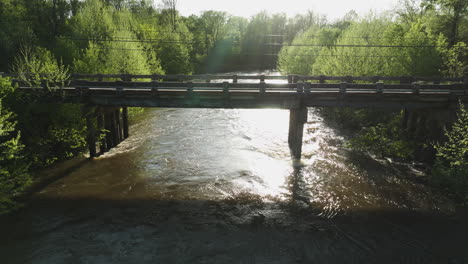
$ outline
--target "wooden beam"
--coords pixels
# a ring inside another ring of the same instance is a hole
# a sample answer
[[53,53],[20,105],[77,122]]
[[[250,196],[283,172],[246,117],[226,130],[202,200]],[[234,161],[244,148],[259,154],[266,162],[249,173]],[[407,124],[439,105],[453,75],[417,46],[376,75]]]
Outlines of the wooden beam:
[[105,135],[107,150],[108,151],[115,146],[113,136],[114,138],[113,132],[112,134],[113,130],[112,124],[113,124],[114,115],[112,112],[108,112],[108,110],[105,114],[105,121],[106,137]]
[[93,158],[97,156],[96,145],[96,141],[97,135],[95,126],[94,121],[95,123],[95,117],[94,108],[92,107],[85,107],[86,122],[87,128],[87,138],[86,138],[88,146],[90,157],[91,158]]
[[119,126],[119,116],[117,112],[118,111],[117,109],[119,108],[114,108],[111,114],[113,118],[112,119],[112,125],[111,123],[112,128],[112,132],[114,140],[114,147],[118,145],[120,143]]
[[123,125],[123,133],[124,139],[127,139],[129,136],[129,131],[128,114],[128,109],[127,107],[123,107],[122,113]]
[[[97,111],[97,130],[100,134],[102,130],[103,132],[104,126],[104,115],[100,106]],[[106,138],[104,137],[100,140],[99,144],[100,148],[100,152],[101,154],[106,152],[107,151],[108,151],[106,140]]]

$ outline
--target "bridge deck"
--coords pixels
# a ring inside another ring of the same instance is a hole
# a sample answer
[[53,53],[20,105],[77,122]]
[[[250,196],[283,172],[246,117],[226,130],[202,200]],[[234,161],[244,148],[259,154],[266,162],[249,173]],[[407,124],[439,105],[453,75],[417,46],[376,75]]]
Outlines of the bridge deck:
[[[261,75],[251,76],[223,75],[140,75],[116,74],[79,75],[75,74],[72,79],[66,81],[66,88],[58,84],[48,85],[44,82],[42,86],[61,87],[53,89],[48,89],[48,93],[53,97],[64,102],[83,103],[107,106],[173,107],[192,108],[294,108],[301,106],[309,107],[320,106],[345,106],[362,107],[366,106],[396,108],[445,108],[459,100],[467,101],[468,95],[467,77],[459,78],[440,78],[404,76],[392,77],[374,76],[370,77],[334,76],[269,76]],[[38,90],[27,85],[23,82],[19,82],[22,90],[33,92]]]

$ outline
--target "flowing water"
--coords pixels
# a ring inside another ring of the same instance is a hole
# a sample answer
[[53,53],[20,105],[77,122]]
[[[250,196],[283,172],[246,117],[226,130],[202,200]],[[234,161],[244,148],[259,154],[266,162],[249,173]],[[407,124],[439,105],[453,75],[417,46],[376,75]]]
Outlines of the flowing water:
[[273,109],[149,109],[134,118],[130,129],[131,137],[106,154],[86,163],[34,195],[28,205],[16,215],[0,218],[2,236],[0,252],[1,263],[364,263],[465,263],[468,259],[464,249],[468,248],[466,217],[459,213],[451,201],[424,185],[426,175],[410,164],[402,164],[355,153],[345,148],[343,135],[326,125],[316,109],[310,108],[305,128],[302,164],[294,164],[290,158],[287,140],[289,111]]

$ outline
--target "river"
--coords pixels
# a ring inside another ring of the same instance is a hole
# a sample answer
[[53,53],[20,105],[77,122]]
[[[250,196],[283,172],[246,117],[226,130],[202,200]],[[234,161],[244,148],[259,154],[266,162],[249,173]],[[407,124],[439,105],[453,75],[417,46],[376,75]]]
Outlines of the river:
[[304,134],[303,159],[301,165],[291,162],[287,141],[289,111],[273,109],[149,109],[133,118],[129,138],[106,154],[84,164],[35,194],[25,208],[15,215],[0,218],[1,243],[0,256],[1,263],[468,263],[468,232],[466,215],[460,213],[450,200],[424,185],[425,174],[415,166],[352,152],[344,147],[345,136],[325,124],[317,109],[310,108]]

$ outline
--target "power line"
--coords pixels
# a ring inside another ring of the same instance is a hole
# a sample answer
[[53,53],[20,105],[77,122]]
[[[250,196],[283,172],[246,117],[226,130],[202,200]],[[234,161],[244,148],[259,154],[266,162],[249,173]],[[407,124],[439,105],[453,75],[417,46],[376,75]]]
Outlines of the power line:
[[[305,47],[326,47],[330,48],[335,47],[339,47],[360,48],[451,48],[452,46],[429,45],[372,45],[350,44],[335,44],[331,45],[321,44],[292,44],[272,43],[267,43],[266,46],[284,46],[288,47],[292,46]],[[468,46],[461,46],[458,48],[468,48]]]
[[[301,55],[301,57],[340,57],[361,58],[396,58],[407,57],[405,56],[397,56],[375,55],[353,55],[333,54],[309,54],[305,55]],[[98,50],[110,50],[129,51],[146,51],[145,49],[139,48],[98,48]],[[279,56],[279,54],[266,54],[244,53],[240,53],[238,54],[234,54],[230,55],[239,56],[275,56]],[[180,54],[181,55],[187,55],[187,54],[180,52],[175,52]]]
[[[398,58],[407,57],[405,56],[400,56],[380,55],[353,55],[335,54],[305,54],[307,55],[302,55],[299,57],[345,57],[364,58]],[[274,56],[279,56],[279,54],[265,54],[263,55]]]
[[[325,44],[294,44],[272,43],[266,43],[258,45],[251,44],[239,42],[223,43],[214,43],[216,47],[217,45],[238,46],[267,46],[290,47],[324,47],[331,48],[335,47],[356,48],[452,48],[452,46],[428,45],[373,45],[351,44],[333,44],[329,45]],[[109,42],[149,43],[172,44],[207,44],[207,42],[197,41],[169,41],[158,39],[148,39],[144,40],[134,39],[91,39],[69,38],[61,38],[64,39],[79,41]],[[457,48],[467,49],[468,46],[458,46]]]
[[[341,36],[337,36],[337,39],[386,39],[385,37],[379,36],[349,36],[345,37]],[[297,35],[299,36],[295,36],[295,38],[317,38],[322,37],[319,35]],[[290,36],[292,35],[265,35],[265,37],[279,37]],[[403,39],[412,39],[419,40],[422,38],[414,38],[416,37],[410,38],[406,37]]]

